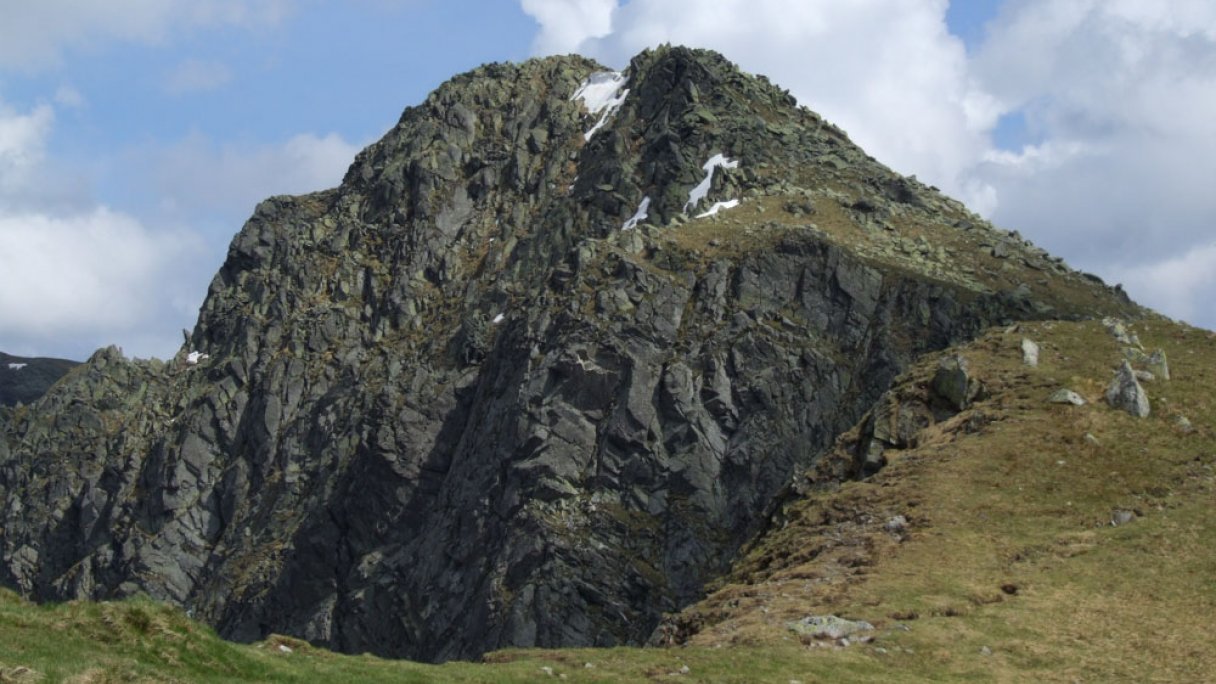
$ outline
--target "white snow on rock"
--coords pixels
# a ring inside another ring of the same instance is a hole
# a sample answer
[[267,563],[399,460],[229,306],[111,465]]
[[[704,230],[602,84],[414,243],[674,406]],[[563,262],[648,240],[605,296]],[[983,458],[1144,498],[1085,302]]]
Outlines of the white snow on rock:
[[629,91],[625,86],[629,79],[620,72],[596,72],[584,81],[572,96],[571,100],[581,99],[590,114],[601,114],[596,124],[584,134],[585,141],[589,141],[592,137],[608,120],[623,103]]
[[209,355],[198,351],[191,351],[186,358],[186,363],[190,365],[194,365],[205,359],[209,358]]
[[493,318],[491,322],[496,325],[501,323],[505,318],[505,313],[499,313]]
[[9,363],[7,367],[11,370],[18,371],[22,369],[29,364],[23,363]]
[[643,199],[634,215],[622,225],[622,230],[629,230],[633,229],[642,221],[648,218],[648,210],[650,203],[650,199],[647,195]]
[[685,212],[696,207],[702,199],[706,197],[710,189],[715,169],[719,167],[733,169],[738,167],[738,160],[731,160],[720,153],[710,158],[702,167],[706,174],[705,178],[689,192],[689,199],[684,208]]
[[703,218],[715,215],[721,210],[726,209],[730,209],[736,207],[739,203],[739,199],[733,199],[726,201],[719,201],[712,205],[710,209],[696,216],[696,218]]

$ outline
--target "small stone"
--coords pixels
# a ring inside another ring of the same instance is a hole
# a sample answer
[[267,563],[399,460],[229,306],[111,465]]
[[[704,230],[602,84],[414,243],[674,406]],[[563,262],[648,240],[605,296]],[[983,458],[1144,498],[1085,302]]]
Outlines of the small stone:
[[548,666],[542,666],[539,670],[546,675],[551,677],[554,675],[554,671],[552,667]]
[[1110,524],[1112,527],[1116,527],[1126,524],[1135,520],[1136,515],[1133,511],[1121,509],[1118,509],[1113,512]]
[[1171,379],[1168,362],[1164,349],[1157,349],[1149,355],[1146,363],[1149,371],[1162,380],[1167,381]]
[[1118,343],[1126,345],[1131,345],[1132,343],[1127,331],[1125,324],[1120,320],[1108,317],[1103,319],[1102,323],[1107,330]]
[[285,644],[279,644],[278,649],[280,652],[287,653],[291,653],[294,651],[290,647]]
[[1143,382],[1151,382],[1155,380],[1156,376],[1152,373],[1148,371],[1142,370],[1135,370],[1134,374],[1137,380]]
[[1101,446],[1101,442],[1091,433],[1086,432],[1084,436],[1084,440],[1089,444],[1093,446]]
[[1175,424],[1185,433],[1189,433],[1195,431],[1192,423],[1185,415],[1178,415],[1175,420]]
[[690,668],[686,665],[682,665],[680,669],[679,668],[679,673],[682,674],[686,675],[690,673]]
[[1106,400],[1112,407],[1123,410],[1136,417],[1144,418],[1150,415],[1151,410],[1149,400],[1143,389],[1140,385],[1129,363],[1125,359],[1106,393]]
[[595,669],[596,667],[593,663],[589,662],[585,662],[583,667],[585,668],[583,669]]
[[787,628],[800,635],[816,638],[842,639],[866,631],[870,631],[874,629],[873,625],[865,621],[850,620],[833,615],[824,615],[822,616],[808,616],[796,621],[787,623]]
[[895,533],[900,533],[906,530],[908,522],[905,516],[901,515],[896,515],[888,520],[885,524],[885,528],[888,532]]
[[1021,339],[1021,347],[1023,355],[1023,361],[1025,365],[1033,367],[1038,366],[1040,349],[1038,344],[1027,338]]
[[1049,402],[1056,404],[1068,404],[1078,406],[1083,406],[1086,402],[1080,395],[1073,391],[1068,389],[1059,389],[1049,397]]
[[992,656],[992,650],[987,646],[983,646],[980,650],[980,654],[983,656]]

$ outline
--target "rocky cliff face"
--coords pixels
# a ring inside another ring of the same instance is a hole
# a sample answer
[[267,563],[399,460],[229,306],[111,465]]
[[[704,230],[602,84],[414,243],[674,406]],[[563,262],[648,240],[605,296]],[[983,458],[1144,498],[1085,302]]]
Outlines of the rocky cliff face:
[[444,84],[355,160],[339,189],[265,201],[234,240],[187,344],[171,363],[135,362],[103,349],[33,406],[0,416],[0,581],[41,599],[117,597],[141,592],[185,606],[233,639],[288,633],[340,650],[435,660],[466,657],[503,646],[607,645],[644,642],[663,614],[688,604],[760,525],[773,495],[868,409],[912,358],[1011,319],[1130,313],[1127,299],[1007,232],[995,230],[952,200],[871,160],[836,129],[760,77],[744,75],[718,55],[678,47],[639,54],[621,75],[577,57],[483,67]]

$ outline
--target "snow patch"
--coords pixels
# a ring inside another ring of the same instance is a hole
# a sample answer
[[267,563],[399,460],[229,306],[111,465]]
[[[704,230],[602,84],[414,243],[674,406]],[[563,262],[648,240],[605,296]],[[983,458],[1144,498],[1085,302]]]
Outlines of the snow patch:
[[491,322],[496,325],[501,323],[505,318],[505,313],[499,313],[493,318]]
[[622,225],[622,230],[629,230],[633,229],[642,221],[648,218],[648,210],[651,200],[647,195],[643,199],[634,215]]
[[7,365],[10,370],[18,371],[22,369],[29,364],[23,363],[9,363]]
[[719,201],[712,205],[710,209],[696,216],[696,218],[703,218],[715,215],[721,210],[726,209],[730,209],[736,207],[739,203],[739,199],[733,199],[726,201]]
[[589,141],[592,137],[608,120],[623,103],[629,91],[625,86],[629,79],[620,72],[596,72],[586,79],[572,95],[571,100],[581,99],[590,114],[601,114],[596,124],[584,134],[585,141]]
[[710,189],[715,169],[720,168],[733,169],[738,167],[738,160],[732,160],[719,153],[710,158],[702,167],[707,174],[700,183],[690,191],[688,201],[683,208],[685,212],[697,206],[701,200],[706,197]]
[[190,365],[195,365],[201,361],[209,358],[209,355],[198,351],[191,351],[186,357],[186,363]]

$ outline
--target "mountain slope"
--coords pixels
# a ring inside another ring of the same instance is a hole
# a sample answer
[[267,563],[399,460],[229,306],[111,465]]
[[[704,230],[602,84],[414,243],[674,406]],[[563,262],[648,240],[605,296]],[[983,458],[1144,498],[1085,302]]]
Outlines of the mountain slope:
[[340,650],[441,661],[510,646],[604,646],[645,642],[665,612],[688,606],[762,526],[774,496],[865,412],[912,359],[1011,320],[1141,314],[1125,296],[968,213],[961,205],[872,161],[841,133],[763,79],[745,75],[714,53],[667,47],[640,55],[618,76],[573,56],[483,67],[444,84],[355,160],[339,189],[265,201],[234,239],[186,347],[168,364],[128,361],[114,350],[102,350],[34,405],[7,418],[0,446],[0,580],[37,599],[112,598],[143,593],[188,608],[228,638],[252,641],[278,631]]

